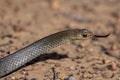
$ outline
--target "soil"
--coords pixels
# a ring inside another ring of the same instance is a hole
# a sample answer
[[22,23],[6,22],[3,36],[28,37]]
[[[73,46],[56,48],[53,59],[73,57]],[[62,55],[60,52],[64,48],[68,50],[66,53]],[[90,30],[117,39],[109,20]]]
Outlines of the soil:
[[[0,0],[0,58],[2,58],[9,55],[22,48],[44,37],[57,32],[60,31],[68,29],[76,28],[80,29],[85,28],[90,30],[96,34],[105,34],[110,33],[110,36],[106,38],[101,38],[93,40],[93,39],[73,41],[65,44],[53,49],[46,54],[37,59],[24,67],[0,79],[1,80],[120,80],[120,24],[120,0]],[[56,77],[56,79],[53,78]]]

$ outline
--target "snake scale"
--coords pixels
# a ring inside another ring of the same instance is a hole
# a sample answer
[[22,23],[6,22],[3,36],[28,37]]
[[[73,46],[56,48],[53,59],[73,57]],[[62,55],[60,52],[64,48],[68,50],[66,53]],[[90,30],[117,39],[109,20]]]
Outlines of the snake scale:
[[14,53],[7,56],[1,59],[0,60],[0,77],[3,77],[9,74],[23,66],[27,63],[31,61],[42,54],[43,54],[50,50],[51,49],[63,44],[70,41],[75,40],[80,40],[90,38],[93,36],[94,36],[92,32],[86,29],[69,29],[67,30],[66,30],[59,32],[53,34],[39,40],[19,50]]

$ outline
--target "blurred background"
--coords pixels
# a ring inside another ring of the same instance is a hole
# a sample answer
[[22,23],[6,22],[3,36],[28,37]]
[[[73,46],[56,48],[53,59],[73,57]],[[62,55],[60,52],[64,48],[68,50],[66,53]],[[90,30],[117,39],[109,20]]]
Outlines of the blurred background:
[[88,29],[92,31],[96,34],[104,34],[111,33],[111,35],[107,38],[103,39],[91,40],[79,41],[75,41],[71,42],[59,47],[52,50],[49,54],[53,55],[54,58],[67,54],[68,58],[63,58],[61,59],[57,58],[57,60],[52,58],[49,59],[50,55],[48,55],[47,59],[40,62],[40,61],[37,62],[31,65],[25,67],[1,79],[0,80],[21,80],[25,77],[24,72],[25,71],[28,73],[27,78],[29,80],[52,80],[53,76],[51,69],[54,66],[59,74],[58,75],[58,80],[71,80],[69,75],[73,74],[72,75],[73,80],[120,80],[120,65],[119,61],[120,57],[120,0],[0,0],[0,58],[4,57],[29,44],[48,35],[52,34],[56,32],[68,29],[77,28],[84,28]]

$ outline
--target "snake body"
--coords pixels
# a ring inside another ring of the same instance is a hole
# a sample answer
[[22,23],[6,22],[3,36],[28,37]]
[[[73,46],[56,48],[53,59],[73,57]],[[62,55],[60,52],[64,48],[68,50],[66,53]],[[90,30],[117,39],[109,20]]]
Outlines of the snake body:
[[[6,76],[8,74],[16,70],[24,65],[34,59],[42,54],[46,53],[48,51],[53,48],[65,43],[71,41],[71,40],[82,39],[85,37],[89,37],[91,36],[91,32],[86,29],[69,29],[71,30],[67,30],[59,32],[56,33],[41,39],[27,46],[26,47],[19,50],[12,54],[5,57],[1,59],[0,60],[0,77]],[[86,34],[87,34],[87,36],[83,35]]]

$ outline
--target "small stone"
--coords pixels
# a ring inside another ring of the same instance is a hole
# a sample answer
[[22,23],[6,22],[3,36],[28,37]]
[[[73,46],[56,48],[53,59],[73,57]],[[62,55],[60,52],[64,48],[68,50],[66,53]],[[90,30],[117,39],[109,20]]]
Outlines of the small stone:
[[13,25],[13,29],[15,32],[19,32],[24,30],[22,26],[18,25]]
[[117,68],[117,66],[115,62],[112,62],[111,67],[114,72]]
[[71,70],[75,70],[76,68],[73,66],[70,67]]
[[117,68],[117,64],[114,62],[111,63],[111,64],[107,66],[107,68],[113,71],[115,71]]
[[89,76],[87,74],[83,74],[83,78],[87,78]]
[[76,61],[76,63],[80,64],[82,62],[80,61]]
[[24,71],[23,74],[23,75],[28,76],[29,75],[28,72]]
[[83,66],[79,67],[82,69],[85,69],[85,67]]
[[94,75],[89,72],[84,72],[82,76],[83,78],[87,78],[91,79],[93,76]]
[[60,67],[61,65],[62,64],[56,63],[55,62],[55,67]]
[[68,77],[68,80],[76,80],[74,76],[73,77],[72,75]]
[[95,50],[92,48],[90,48],[89,51],[92,52]]
[[110,63],[112,61],[110,60],[105,60],[105,59],[102,61],[106,64]]
[[16,80],[16,77],[11,77],[12,80]]

